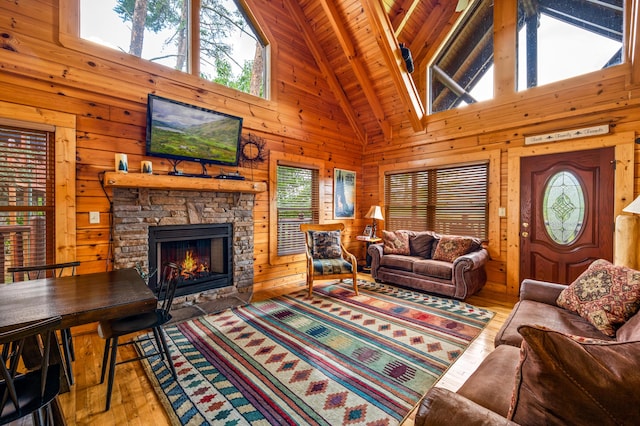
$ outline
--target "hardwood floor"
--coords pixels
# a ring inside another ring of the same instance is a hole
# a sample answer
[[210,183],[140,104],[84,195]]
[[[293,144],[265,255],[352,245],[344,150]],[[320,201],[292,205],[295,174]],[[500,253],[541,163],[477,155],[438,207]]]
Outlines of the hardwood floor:
[[[99,384],[104,341],[95,333],[96,325],[93,324],[73,330],[76,358],[74,369],[76,382],[68,393],[63,394],[59,397],[68,425],[151,425],[158,426],[169,425],[169,419],[139,361],[117,366],[110,411],[105,412],[106,384]],[[489,324],[439,381],[436,385],[455,390],[460,386],[482,360],[493,348],[493,339],[516,301],[503,295],[482,292],[468,299],[468,303],[495,311],[496,315]],[[254,294],[253,301],[262,300],[301,289],[303,286],[289,286]],[[121,347],[118,352],[119,357],[134,357],[136,352],[130,347]],[[408,426],[413,425],[413,412],[402,425]],[[360,278],[371,280],[370,276],[363,274]]]

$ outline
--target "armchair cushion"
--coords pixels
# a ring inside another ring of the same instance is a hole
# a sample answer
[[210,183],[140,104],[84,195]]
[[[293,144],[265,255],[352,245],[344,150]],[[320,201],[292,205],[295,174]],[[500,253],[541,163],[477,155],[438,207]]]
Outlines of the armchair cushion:
[[409,236],[406,232],[401,231],[397,231],[393,232],[384,230],[383,231],[384,254],[389,254],[410,255]]
[[603,333],[609,336],[615,336],[616,330],[637,312],[640,307],[640,272],[624,266],[617,266],[603,259],[599,259],[592,263],[587,270],[580,275],[571,285],[561,292],[557,300],[557,305],[578,314],[587,320]]
[[470,252],[480,246],[480,242],[474,238],[459,236],[442,236],[439,241],[435,249],[433,256],[433,260],[439,260],[448,262],[452,262],[461,256]]
[[353,269],[351,263],[341,258],[336,259],[314,259],[313,262],[314,274],[321,275],[348,274],[352,273]]
[[636,392],[640,385],[639,362],[637,355],[640,348],[640,342],[606,342],[590,339],[572,337],[552,330],[530,326],[522,326],[518,329],[524,338],[521,350],[521,360],[516,378],[516,383],[508,418],[519,424],[540,424],[543,418],[545,424],[593,424],[596,418],[599,425],[618,424],[640,424],[640,393]]
[[340,244],[340,231],[310,231],[312,238],[312,257],[315,259],[340,259],[342,256],[342,252]]

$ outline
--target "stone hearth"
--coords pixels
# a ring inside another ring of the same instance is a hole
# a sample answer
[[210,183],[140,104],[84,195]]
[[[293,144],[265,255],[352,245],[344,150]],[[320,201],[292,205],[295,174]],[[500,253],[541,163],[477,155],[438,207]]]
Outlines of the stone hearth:
[[253,292],[253,207],[255,195],[251,193],[236,193],[201,191],[162,190],[143,188],[117,188],[113,189],[113,217],[114,269],[139,266],[148,273],[149,261],[149,241],[148,228],[152,226],[231,223],[233,227],[233,285],[176,297],[173,306],[180,307],[211,302],[212,310],[219,310],[229,307],[248,303]]

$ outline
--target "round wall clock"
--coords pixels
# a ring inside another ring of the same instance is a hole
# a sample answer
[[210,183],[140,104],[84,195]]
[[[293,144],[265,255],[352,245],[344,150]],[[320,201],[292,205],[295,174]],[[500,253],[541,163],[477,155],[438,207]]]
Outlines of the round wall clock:
[[265,146],[265,142],[262,138],[249,134],[247,137],[243,136],[241,140],[241,145],[240,154],[241,160],[243,164],[250,164],[262,162],[266,161],[264,148]]

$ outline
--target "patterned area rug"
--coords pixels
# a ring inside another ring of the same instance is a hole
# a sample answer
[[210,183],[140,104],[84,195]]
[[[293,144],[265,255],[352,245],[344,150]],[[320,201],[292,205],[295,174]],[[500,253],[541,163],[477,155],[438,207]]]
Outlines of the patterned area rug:
[[[365,281],[360,282],[360,296],[355,296],[349,281],[315,286],[313,298],[308,298],[306,290],[187,321],[165,328],[178,378],[174,380],[165,364],[156,357],[143,362],[174,423],[190,425],[210,424],[223,425],[368,425],[375,426],[399,424],[424,394],[462,353],[493,316],[492,312],[461,302]],[[142,353],[154,350],[149,341],[138,345]]]

